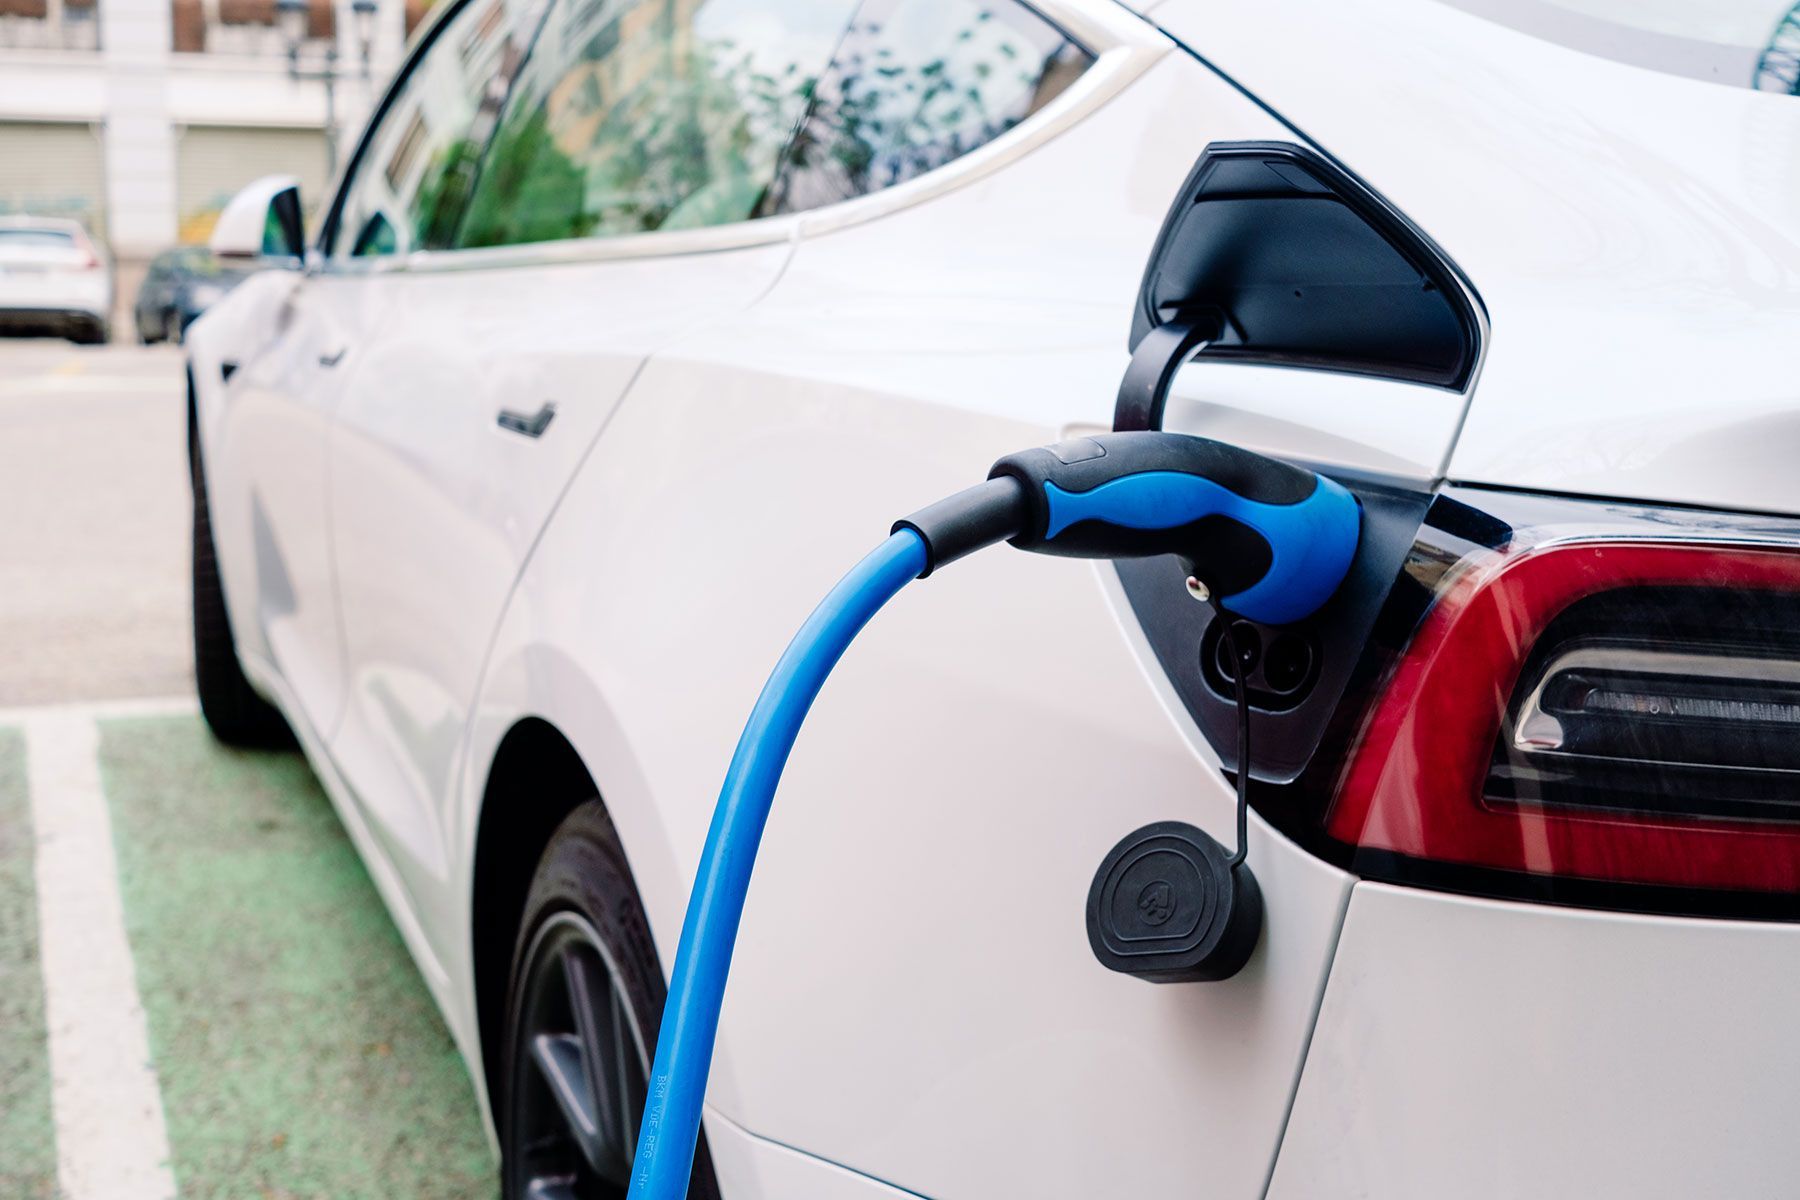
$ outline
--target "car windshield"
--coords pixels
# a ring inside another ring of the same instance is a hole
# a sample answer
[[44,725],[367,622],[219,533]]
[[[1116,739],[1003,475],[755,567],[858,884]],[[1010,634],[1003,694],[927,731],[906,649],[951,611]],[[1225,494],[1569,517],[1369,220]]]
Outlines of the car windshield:
[[1800,94],[1800,4],[1792,0],[1443,0],[1457,8],[1541,38],[1596,55],[1685,77],[1791,95]]

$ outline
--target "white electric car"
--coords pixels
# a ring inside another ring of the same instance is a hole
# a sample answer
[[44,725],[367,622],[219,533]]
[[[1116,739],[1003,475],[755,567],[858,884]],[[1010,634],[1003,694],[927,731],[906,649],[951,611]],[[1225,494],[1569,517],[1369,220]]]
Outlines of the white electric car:
[[[1218,1197],[1775,1197],[1800,1183],[1800,100],[1788,0],[1065,0],[445,0],[421,35],[304,244],[291,180],[254,184],[219,222],[220,254],[293,253],[302,265],[259,273],[195,325],[189,342],[198,686],[205,716],[227,742],[298,738],[328,788],[445,1015],[493,1119],[507,1198],[622,1196],[659,1008],[713,803],[741,725],[787,639],[826,590],[903,515],[979,480],[1001,454],[1120,424],[1202,434],[1317,468],[1359,496],[1364,533],[1352,577],[1323,613],[1292,629],[1245,626],[1238,660],[1172,560],[1098,564],[991,549],[907,589],[851,648],[801,734],[762,846],[724,1010],[693,1194],[752,1200]],[[1114,843],[1152,821],[1184,821],[1233,844],[1234,677],[1242,670],[1252,711],[1250,865],[1267,914],[1249,965],[1223,982],[1158,984],[1101,966],[1083,924],[1089,882]]]
[[0,330],[39,334],[56,333],[82,344],[107,341],[113,297],[112,267],[79,222],[70,219],[0,215]]

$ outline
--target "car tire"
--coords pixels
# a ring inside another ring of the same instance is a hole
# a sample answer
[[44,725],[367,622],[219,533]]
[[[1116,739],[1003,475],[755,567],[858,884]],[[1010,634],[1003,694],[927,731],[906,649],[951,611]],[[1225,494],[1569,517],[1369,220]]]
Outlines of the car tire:
[[203,718],[218,741],[237,747],[284,748],[294,745],[293,733],[279,711],[252,688],[239,662],[229,622],[210,524],[210,511],[203,467],[196,449],[189,454],[193,501],[192,534],[192,625],[196,689]]
[[[508,1200],[544,1195],[602,1198],[624,1197],[666,988],[645,912],[614,826],[598,800],[576,808],[551,837],[531,883],[515,946],[507,1010],[498,1127],[502,1148],[503,1197]],[[549,1081],[555,1062],[563,1063],[564,1077],[584,1081],[598,1074],[603,1085],[588,1092],[590,1127],[600,1131],[583,1151],[567,1110],[558,1103]],[[688,1191],[689,1200],[717,1200],[720,1193],[702,1134]],[[542,1048],[547,1044],[560,1047],[561,1059]]]
[[94,321],[83,325],[72,335],[71,340],[80,345],[96,345],[105,344],[109,339],[109,328],[106,322]]

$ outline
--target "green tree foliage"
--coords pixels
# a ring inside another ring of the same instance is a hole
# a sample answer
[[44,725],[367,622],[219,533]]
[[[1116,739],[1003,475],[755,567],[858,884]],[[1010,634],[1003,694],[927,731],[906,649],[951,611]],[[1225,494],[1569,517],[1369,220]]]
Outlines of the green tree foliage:
[[480,161],[480,145],[472,139],[465,137],[447,144],[434,157],[424,174],[411,206],[412,225],[417,232],[417,245],[427,248],[439,248],[452,244],[456,231],[456,223],[473,189]]
[[[474,188],[458,245],[483,246],[709,226],[876,190],[933,169],[1004,132],[1041,102],[1040,83],[1065,41],[1048,50],[983,26],[993,15],[985,8],[944,41],[950,52],[906,58],[886,44],[875,21],[852,26],[834,65],[822,81],[792,64],[773,74],[729,40],[701,40],[677,25],[672,5],[648,30],[622,38],[623,13],[588,38],[580,59],[546,80],[524,82],[499,130]],[[457,150],[421,196],[425,213],[454,208],[456,180],[466,180],[464,151]],[[786,204],[789,192],[801,192],[806,203]]]
[[536,242],[588,236],[598,220],[584,210],[585,186],[582,171],[572,158],[555,145],[548,127],[548,113],[537,107],[522,115],[512,114],[497,133],[465,220],[460,244],[472,247]]

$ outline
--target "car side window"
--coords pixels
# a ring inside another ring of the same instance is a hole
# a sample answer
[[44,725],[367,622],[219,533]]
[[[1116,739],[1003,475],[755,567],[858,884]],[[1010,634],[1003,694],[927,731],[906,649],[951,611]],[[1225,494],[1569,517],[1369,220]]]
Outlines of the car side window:
[[472,0],[451,18],[409,73],[358,162],[339,211],[331,257],[338,261],[392,256],[448,244],[476,176],[476,167],[527,53],[543,11],[543,0]]
[[754,214],[776,173],[777,161],[856,6],[852,0],[557,0],[481,169],[456,245],[481,247],[709,226],[745,220]]
[[782,167],[760,210],[765,214],[803,211],[881,190],[938,168],[992,140],[1041,109],[1093,64],[1092,54],[1018,0],[864,0],[812,99],[804,120],[783,155]]

